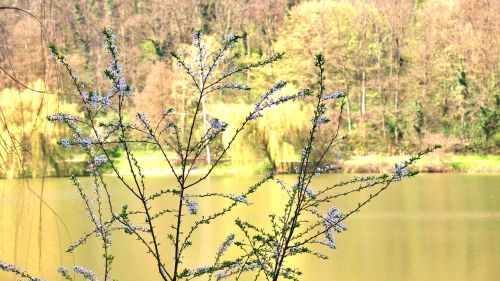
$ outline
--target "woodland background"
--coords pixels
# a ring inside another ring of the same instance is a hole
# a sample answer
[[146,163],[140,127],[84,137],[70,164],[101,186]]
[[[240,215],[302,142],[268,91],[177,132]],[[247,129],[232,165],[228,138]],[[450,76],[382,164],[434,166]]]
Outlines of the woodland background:
[[[499,163],[500,134],[498,124],[500,113],[500,0],[379,0],[367,1],[233,0],[126,0],[18,1],[1,0],[0,7],[16,7],[23,10],[0,8],[0,177],[63,175],[85,172],[85,162],[79,158],[78,151],[61,148],[56,141],[69,132],[48,122],[45,116],[62,111],[79,112],[76,96],[65,73],[49,54],[48,43],[53,42],[65,53],[84,81],[97,91],[108,91],[103,71],[110,62],[98,33],[103,27],[111,27],[117,35],[124,71],[136,89],[130,108],[130,115],[142,110],[154,120],[167,107],[175,107],[181,116],[187,115],[193,103],[187,81],[170,57],[169,51],[188,49],[192,43],[192,34],[199,29],[205,33],[208,43],[213,46],[230,32],[243,38],[231,55],[231,59],[239,63],[255,61],[275,52],[286,52],[283,60],[259,72],[237,77],[254,88],[247,95],[224,89],[207,100],[208,115],[226,120],[242,118],[257,96],[277,79],[289,81],[288,92],[311,85],[315,78],[313,56],[322,51],[327,59],[327,76],[329,89],[348,92],[348,103],[344,114],[343,133],[348,137],[329,158],[331,162],[358,156],[375,155],[386,157],[414,152],[420,148],[438,143],[442,144],[447,155],[472,155]],[[312,109],[307,103],[295,102],[270,111],[234,145],[227,158],[227,167],[257,165],[257,169],[287,171],[287,164],[298,160]],[[145,145],[142,157],[154,159],[156,152]],[[223,135],[219,143],[227,141]]]

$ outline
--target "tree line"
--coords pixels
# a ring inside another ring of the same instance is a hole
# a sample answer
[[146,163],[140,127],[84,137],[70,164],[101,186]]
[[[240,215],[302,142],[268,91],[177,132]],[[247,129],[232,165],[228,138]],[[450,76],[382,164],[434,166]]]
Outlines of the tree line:
[[[60,68],[50,57],[47,47],[49,42],[56,43],[69,57],[71,64],[82,70],[86,84],[100,92],[107,88],[102,73],[106,67],[105,56],[98,33],[104,27],[110,27],[116,33],[127,77],[137,90],[132,103],[137,109],[147,107],[152,119],[159,108],[174,106],[181,115],[192,105],[183,79],[169,53],[173,50],[188,50],[194,30],[201,30],[206,36],[208,44],[219,41],[230,33],[242,37],[242,45],[236,47],[230,59],[242,64],[257,60],[275,52],[285,52],[283,60],[256,73],[238,76],[242,84],[249,81],[258,86],[247,95],[236,94],[230,89],[224,89],[206,101],[208,114],[214,117],[237,117],[242,108],[252,106],[250,102],[271,80],[282,79],[288,81],[289,92],[311,84],[314,79],[311,62],[315,53],[323,53],[326,57],[326,73],[331,87],[348,93],[343,128],[348,139],[338,149],[358,154],[376,153],[387,154],[405,153],[430,144],[441,143],[451,152],[498,153],[500,138],[498,123],[500,111],[500,1],[460,0],[439,1],[431,0],[315,1],[281,0],[216,1],[176,0],[118,0],[96,1],[80,0],[75,1],[4,1],[4,7],[16,7],[24,11],[0,9],[0,87],[3,91],[1,145],[2,163],[7,166],[16,161],[30,161],[30,150],[42,151],[39,145],[50,143],[31,140],[47,134],[50,123],[34,121],[33,130],[26,130],[26,125],[19,113],[30,115],[45,114],[47,101],[65,108],[76,102],[69,81]],[[244,162],[256,157],[266,159],[273,167],[281,160],[299,159],[301,134],[305,129],[309,108],[297,102],[264,117],[242,142],[234,145],[230,157]],[[43,96],[56,96],[56,102],[48,98],[29,106],[20,106],[18,111],[9,115],[6,109],[16,94],[6,98],[5,89],[19,93],[31,92]],[[45,153],[58,153],[53,162],[66,156],[55,147]],[[43,80],[44,90],[29,87],[38,79]],[[255,151],[255,143],[263,144],[266,149]],[[286,118],[294,120],[283,127]],[[222,135],[220,147],[226,141]]]

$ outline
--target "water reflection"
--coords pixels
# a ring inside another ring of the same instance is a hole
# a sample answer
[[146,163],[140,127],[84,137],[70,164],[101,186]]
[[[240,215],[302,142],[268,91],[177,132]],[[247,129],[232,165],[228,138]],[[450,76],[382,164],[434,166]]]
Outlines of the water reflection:
[[[348,221],[349,231],[337,235],[337,250],[328,251],[329,261],[303,257],[292,261],[304,271],[303,280],[310,281],[349,280],[495,280],[500,274],[500,196],[500,175],[470,175],[428,174],[396,186]],[[38,199],[27,190],[28,186],[40,194],[41,188],[39,180],[29,182],[0,180],[0,259],[12,261],[49,280],[59,280],[55,269],[61,264],[68,266],[80,264],[93,269],[101,266],[99,247],[95,240],[72,255],[64,252],[68,245],[91,227],[85,216],[77,195],[66,179],[45,179],[44,199],[63,220],[57,220],[48,208],[42,206],[42,216],[39,215],[40,205]],[[281,203],[284,199],[277,186],[266,185],[250,199],[254,204],[251,211],[241,206],[237,211],[212,225],[203,227],[193,238],[197,243],[186,253],[193,265],[203,265],[210,262],[219,244],[230,233],[236,231],[232,223],[237,216],[256,222],[264,223],[270,211],[279,211]],[[154,263],[148,258],[142,246],[122,233],[114,236],[113,254],[117,257],[114,266],[114,276],[120,280],[158,280]],[[224,192],[237,193],[260,179],[253,177],[211,177],[203,188]],[[346,211],[367,194],[357,194],[353,197],[337,201],[336,205]],[[173,183],[173,178],[151,177],[148,181],[158,189]],[[119,187],[114,187],[113,194],[119,203],[131,200]],[[318,179],[318,184],[338,181],[347,176],[327,175]],[[213,212],[221,208],[221,202],[200,205],[201,210]],[[0,280],[16,280],[11,276],[0,272]],[[173,255],[173,251],[164,244],[164,256]],[[161,232],[169,229],[169,221],[158,227]],[[166,199],[159,203],[163,207],[172,203]],[[292,176],[284,176],[285,180],[292,182]]]

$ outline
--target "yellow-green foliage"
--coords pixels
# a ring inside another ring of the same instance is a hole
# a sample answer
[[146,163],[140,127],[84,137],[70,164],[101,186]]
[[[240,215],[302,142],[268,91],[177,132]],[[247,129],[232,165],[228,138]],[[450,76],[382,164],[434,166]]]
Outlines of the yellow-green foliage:
[[[236,104],[216,104],[210,105],[210,111],[212,115],[223,120],[228,120],[228,126],[222,137],[222,141],[224,145],[227,145],[236,130],[241,124],[244,121],[247,114],[251,110],[251,106],[243,103],[238,103]],[[256,159],[254,146],[257,140],[257,136],[254,130],[250,130],[236,138],[232,146],[227,155],[235,165],[246,165],[250,162]]]
[[[51,165],[54,161],[54,153],[53,149],[60,136],[59,128],[48,122],[47,116],[61,111],[70,112],[75,112],[74,106],[70,106],[62,102],[60,98],[57,94],[52,94],[40,93],[29,90],[23,90],[21,91],[16,88],[7,88],[0,91],[0,119],[1,123],[0,136],[0,177],[15,177],[23,174],[26,175],[39,176],[43,173],[51,170]],[[40,79],[28,85],[31,88],[40,91],[47,91],[47,87]]]
[[[304,131],[309,123],[312,112],[312,107],[310,104],[306,105],[299,101],[286,103],[271,109],[264,112],[264,116],[252,123],[246,132],[235,140],[231,148],[228,152],[228,156],[232,161],[234,165],[246,165],[266,161],[270,161],[273,166],[281,170],[291,161],[298,161],[300,157],[300,147],[294,147],[293,143],[297,143],[300,133]],[[211,115],[215,116],[223,120],[230,120],[231,122],[222,137],[223,144],[227,145],[236,130],[254,106],[240,103],[239,103],[237,104],[215,104],[210,106]],[[282,94],[291,94],[298,91],[289,86]],[[262,155],[262,147],[266,148],[265,155]]]
[[307,106],[299,102],[290,102],[279,106],[265,113],[264,117],[258,121],[257,126],[259,137],[263,142],[266,147],[267,155],[269,159],[278,170],[282,170],[282,165],[291,161],[298,161],[300,158],[300,147],[295,147],[291,144],[296,143],[301,131],[305,129],[310,122],[310,116],[312,116],[312,107],[309,103]]
[[[285,60],[280,64],[278,72],[289,82],[301,81],[306,76],[310,79],[309,83],[316,79],[314,75],[316,71],[312,62],[312,57],[316,54],[321,52],[326,56],[328,65],[327,69],[331,71],[334,67],[354,68],[348,58],[354,55],[359,38],[356,32],[356,24],[354,21],[358,12],[351,3],[346,2],[328,1],[310,1],[302,4],[293,9],[290,16],[287,19],[282,29],[274,46],[275,51],[286,52]],[[333,79],[333,75],[329,73],[328,78]]]

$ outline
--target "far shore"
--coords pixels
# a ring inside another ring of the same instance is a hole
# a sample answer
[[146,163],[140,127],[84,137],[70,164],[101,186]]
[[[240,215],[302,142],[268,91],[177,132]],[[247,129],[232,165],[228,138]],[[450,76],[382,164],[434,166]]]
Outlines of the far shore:
[[[420,160],[414,165],[413,169],[423,173],[496,173],[500,174],[500,156],[496,155],[468,155],[446,154],[439,154],[426,157]],[[396,164],[405,161],[410,156],[400,155],[396,156],[376,155],[363,155],[361,156],[353,156],[341,157],[337,162],[332,164],[341,167],[335,173],[354,174],[374,174],[388,172],[389,174]],[[262,174],[270,172],[270,165],[264,160],[247,163],[232,164],[227,160],[213,170],[213,175],[241,175]],[[137,157],[144,175],[149,176],[153,176],[172,175],[171,169],[165,164],[164,158],[152,153],[145,153]],[[59,177],[65,177],[70,175],[81,176],[88,176],[89,172],[84,169],[86,162],[83,158],[78,157],[73,159],[65,161],[69,169]],[[130,175],[129,167],[124,158],[114,158],[115,164],[122,176]],[[281,174],[293,173],[293,167],[299,161],[292,161],[282,161],[287,165],[278,166],[276,173]],[[209,166],[200,163],[200,166],[190,172],[191,175],[203,175],[207,173]],[[58,177],[55,171],[50,170],[44,175],[35,175],[34,178],[49,177]],[[110,176],[115,174],[110,170],[103,174]]]
[[[492,155],[467,155],[443,154],[428,157],[421,159],[414,165],[414,169],[424,173],[500,173],[500,156]],[[373,155],[364,155],[362,156],[350,156],[340,160],[336,163],[340,168],[337,173],[353,174],[390,172],[396,163],[401,163],[410,157],[403,155],[395,156]],[[259,164],[251,163],[247,165],[232,165],[226,162],[215,169],[212,174],[221,175],[248,174],[256,174],[270,172],[265,167],[264,161]],[[164,167],[163,158],[149,155],[141,157],[139,161],[143,163],[144,170],[145,175],[167,175],[172,173],[168,167]],[[200,167],[191,171],[191,174],[205,174],[209,169],[200,164]],[[294,172],[289,168],[280,168],[277,173],[284,174]],[[288,161],[288,167],[293,167],[293,163],[298,161]],[[124,167],[123,173],[127,172]],[[124,164],[124,158],[121,163]]]
[[[434,173],[500,173],[500,156],[494,155],[467,155],[443,154],[424,157],[415,164],[415,169],[421,172]],[[408,159],[408,156],[390,156],[368,155],[366,156],[354,156],[342,161],[341,165],[344,173],[379,173],[389,170],[394,167],[395,162],[396,164]]]

